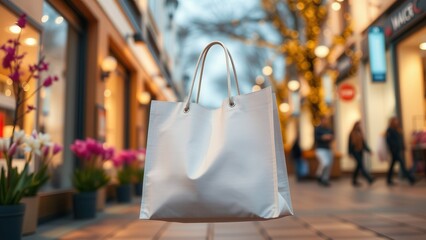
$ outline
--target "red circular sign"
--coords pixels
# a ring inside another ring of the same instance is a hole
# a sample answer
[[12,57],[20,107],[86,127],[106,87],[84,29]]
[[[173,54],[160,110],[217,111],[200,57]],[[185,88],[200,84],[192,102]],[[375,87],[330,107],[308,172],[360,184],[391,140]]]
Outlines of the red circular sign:
[[342,84],[339,88],[338,93],[340,98],[345,101],[349,101],[351,100],[355,97],[356,93],[355,87],[351,84],[349,84],[345,83],[347,84]]

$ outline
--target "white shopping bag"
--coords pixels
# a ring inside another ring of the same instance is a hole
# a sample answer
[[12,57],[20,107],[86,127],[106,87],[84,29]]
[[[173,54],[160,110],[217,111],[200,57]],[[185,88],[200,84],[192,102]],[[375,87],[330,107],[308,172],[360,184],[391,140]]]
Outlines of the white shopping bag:
[[[189,95],[186,102],[167,102],[153,101],[151,105],[143,193],[140,214],[140,219],[146,219],[181,222],[216,222],[265,220],[287,216],[293,214],[279,121],[275,97],[270,87],[253,93],[240,95],[233,61],[226,47],[221,42],[211,42],[204,50],[199,57]],[[220,45],[224,50],[226,57],[228,88],[228,97],[219,109],[208,109],[198,104],[200,88],[195,103],[190,102],[199,65],[202,60],[199,82],[200,87],[205,58],[212,45]],[[238,95],[231,97],[231,81],[229,63],[232,64]]]

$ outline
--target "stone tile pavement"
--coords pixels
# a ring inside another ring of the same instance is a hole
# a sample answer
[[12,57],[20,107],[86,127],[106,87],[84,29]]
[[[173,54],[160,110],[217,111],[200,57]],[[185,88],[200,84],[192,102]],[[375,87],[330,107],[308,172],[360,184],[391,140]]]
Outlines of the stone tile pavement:
[[322,188],[314,182],[304,182],[298,183],[291,181],[291,187],[295,216],[276,220],[261,222],[198,224],[167,223],[154,221],[142,221],[137,219],[139,208],[139,199],[134,199],[134,203],[127,205],[111,205],[94,220],[86,221],[74,221],[70,217],[61,219],[39,226],[37,234],[23,238],[24,240],[79,239],[91,239],[146,240],[150,239],[169,240],[193,240],[204,239],[227,240],[257,240],[268,239],[279,240],[284,239],[307,240],[321,239],[368,240],[390,239],[403,240],[426,240],[426,181],[422,180],[413,187],[404,182],[400,182],[397,186],[391,187],[386,186],[383,179],[378,181],[372,186],[365,185],[359,188],[352,188],[349,179],[341,179],[333,182],[331,188]]

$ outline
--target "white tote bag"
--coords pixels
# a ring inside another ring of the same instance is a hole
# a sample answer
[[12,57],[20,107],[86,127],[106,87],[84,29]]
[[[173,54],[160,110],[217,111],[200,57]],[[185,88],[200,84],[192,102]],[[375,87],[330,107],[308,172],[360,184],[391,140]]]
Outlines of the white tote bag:
[[[177,222],[218,222],[266,220],[287,216],[293,214],[279,121],[277,111],[275,97],[270,87],[256,92],[243,95],[239,94],[237,78],[233,61],[226,47],[220,42],[211,42],[202,52],[197,63],[190,92],[186,102],[170,102],[152,101],[149,124],[143,193],[140,214],[140,219],[147,219]],[[198,104],[203,69],[206,55],[213,45],[219,45],[223,48],[226,58],[228,89],[228,98],[223,102],[221,108],[209,109]],[[202,65],[200,73],[198,95],[195,103],[190,102],[198,69],[201,59]],[[230,61],[233,68],[238,95],[231,97]]]

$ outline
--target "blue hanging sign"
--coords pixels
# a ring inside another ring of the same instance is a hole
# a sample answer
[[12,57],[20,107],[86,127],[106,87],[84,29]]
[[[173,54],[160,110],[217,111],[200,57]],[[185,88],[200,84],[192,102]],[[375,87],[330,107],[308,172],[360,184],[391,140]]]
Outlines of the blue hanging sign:
[[368,40],[370,69],[373,82],[386,82],[386,73],[387,69],[386,58],[386,44],[384,31],[382,27],[374,26],[369,29],[368,34]]

